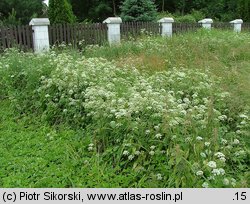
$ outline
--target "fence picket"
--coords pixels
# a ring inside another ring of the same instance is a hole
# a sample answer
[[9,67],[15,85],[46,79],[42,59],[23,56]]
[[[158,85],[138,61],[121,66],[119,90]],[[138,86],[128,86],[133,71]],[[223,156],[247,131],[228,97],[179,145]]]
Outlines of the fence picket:
[[28,50],[31,46],[31,42],[29,37],[30,29],[29,31],[29,26],[26,26],[26,31],[25,35],[27,39],[27,48]]
[[2,37],[1,35],[3,49],[7,48],[6,47],[5,38],[6,35],[5,34],[5,28],[1,28]]

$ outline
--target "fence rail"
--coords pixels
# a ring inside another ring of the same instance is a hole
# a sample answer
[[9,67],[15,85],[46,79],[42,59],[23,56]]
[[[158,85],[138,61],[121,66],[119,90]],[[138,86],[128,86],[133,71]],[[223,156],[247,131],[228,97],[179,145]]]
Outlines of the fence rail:
[[0,27],[0,51],[1,49],[3,50],[7,48],[17,47],[23,50],[28,50],[33,49],[33,45],[32,30],[31,26],[26,25],[24,26],[16,26],[4,27]]
[[62,43],[71,44],[75,47],[80,44],[86,45],[91,44],[97,44],[101,45],[105,43],[107,40],[107,28],[106,24],[57,24],[53,25],[49,25],[49,35],[50,45],[57,45]]

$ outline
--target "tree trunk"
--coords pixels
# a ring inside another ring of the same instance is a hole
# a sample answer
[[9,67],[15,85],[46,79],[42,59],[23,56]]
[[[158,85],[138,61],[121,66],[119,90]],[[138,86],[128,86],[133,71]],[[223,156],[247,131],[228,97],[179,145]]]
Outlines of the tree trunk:
[[116,15],[116,4],[115,0],[112,0],[113,6],[113,13],[115,17]]

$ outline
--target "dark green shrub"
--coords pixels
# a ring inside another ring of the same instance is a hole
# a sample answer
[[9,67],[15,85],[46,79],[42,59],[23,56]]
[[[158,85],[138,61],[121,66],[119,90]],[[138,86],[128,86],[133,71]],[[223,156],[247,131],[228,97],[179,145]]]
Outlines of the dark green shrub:
[[[20,19],[18,19],[16,14],[17,14],[15,9],[13,8],[11,12],[9,13],[7,18],[3,19],[2,24],[5,25],[19,25],[21,24]],[[1,22],[0,24],[1,26]]]
[[190,14],[193,16],[197,23],[200,19],[201,20],[203,19],[207,16],[200,10],[195,10],[193,9]]
[[238,16],[242,18],[245,21],[249,21],[250,19],[250,0],[238,0],[237,11],[238,9]]
[[180,16],[176,17],[175,20],[176,22],[191,23],[195,23],[196,21],[196,19],[190,14],[182,16]]
[[121,12],[122,10],[121,16],[124,22],[125,21],[155,21],[157,16],[156,7],[153,1],[149,0],[125,0],[121,7]]
[[71,23],[75,22],[76,18],[73,13],[72,8],[68,1],[66,0],[50,0],[49,3],[49,8],[48,13],[51,24],[58,23]]

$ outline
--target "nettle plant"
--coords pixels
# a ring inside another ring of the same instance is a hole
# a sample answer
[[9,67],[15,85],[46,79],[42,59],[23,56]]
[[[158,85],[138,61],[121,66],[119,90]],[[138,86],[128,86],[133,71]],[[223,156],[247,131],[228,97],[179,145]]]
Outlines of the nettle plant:
[[153,73],[141,72],[132,66],[117,67],[114,62],[99,58],[89,58],[81,57],[76,60],[68,54],[60,54],[52,57],[56,68],[49,77],[42,76],[40,80],[41,85],[36,91],[40,101],[40,108],[43,113],[43,118],[54,123],[67,122],[78,128],[83,128],[91,137],[91,142],[86,148],[89,152],[90,157],[96,154],[102,154],[105,160],[116,168],[118,173],[128,169],[139,175],[148,175],[150,179],[157,181],[161,186],[176,187],[194,186],[201,187],[230,187],[238,185],[233,173],[238,167],[242,170],[246,168],[247,153],[240,138],[244,135],[249,121],[247,113],[243,112],[232,117],[227,106],[226,98],[230,97],[230,93],[222,91],[218,86],[220,79],[215,80],[209,70],[201,71],[181,68]]

